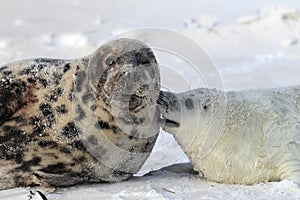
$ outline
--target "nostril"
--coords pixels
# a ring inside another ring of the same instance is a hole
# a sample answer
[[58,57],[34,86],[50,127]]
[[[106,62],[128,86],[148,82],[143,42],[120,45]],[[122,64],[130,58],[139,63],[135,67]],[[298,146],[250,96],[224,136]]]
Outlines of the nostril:
[[136,110],[139,106],[143,104],[143,98],[136,95],[137,94],[132,94],[134,95],[131,95],[129,102],[129,110],[132,111]]

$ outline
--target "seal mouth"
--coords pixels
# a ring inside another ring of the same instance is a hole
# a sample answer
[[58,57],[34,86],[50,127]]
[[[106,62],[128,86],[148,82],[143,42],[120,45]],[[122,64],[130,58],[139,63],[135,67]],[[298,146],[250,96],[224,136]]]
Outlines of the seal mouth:
[[169,127],[175,128],[179,128],[180,124],[177,122],[167,119],[165,121],[165,125]]
[[161,116],[159,122],[160,123],[162,127],[174,128],[178,128],[180,127],[180,123],[177,122],[166,118]]

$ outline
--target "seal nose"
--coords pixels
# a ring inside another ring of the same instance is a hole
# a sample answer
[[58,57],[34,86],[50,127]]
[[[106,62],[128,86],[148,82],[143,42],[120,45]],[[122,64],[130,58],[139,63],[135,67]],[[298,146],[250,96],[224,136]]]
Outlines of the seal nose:
[[179,128],[180,126],[180,122],[179,124],[180,119],[180,115],[179,117],[178,114],[180,110],[180,106],[177,98],[175,94],[170,92],[160,91],[159,97],[157,101],[158,107],[159,110],[161,114],[160,119],[160,123],[163,128],[167,128],[165,127],[172,128]]
[[164,111],[166,111],[167,114],[170,111],[174,111],[179,108],[177,108],[178,100],[175,94],[170,92],[160,91],[159,97],[157,101],[158,105],[160,105]]

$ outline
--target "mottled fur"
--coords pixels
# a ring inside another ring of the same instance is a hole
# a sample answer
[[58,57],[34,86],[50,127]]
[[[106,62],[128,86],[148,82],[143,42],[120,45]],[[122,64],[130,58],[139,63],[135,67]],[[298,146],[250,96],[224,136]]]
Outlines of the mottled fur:
[[[159,79],[158,66],[152,51],[144,44],[136,40],[120,39],[105,44],[93,54],[76,60],[37,59],[17,62],[0,67],[0,189],[4,189],[25,186],[67,186],[82,182],[111,182],[123,180],[137,172],[148,156],[156,140],[158,132],[158,113],[155,106],[159,91]],[[136,107],[142,108],[138,111]]]

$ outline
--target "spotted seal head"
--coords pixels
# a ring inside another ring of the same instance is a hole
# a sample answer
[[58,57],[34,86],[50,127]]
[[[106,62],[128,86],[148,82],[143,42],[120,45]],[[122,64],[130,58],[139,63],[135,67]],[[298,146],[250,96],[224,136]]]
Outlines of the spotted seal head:
[[131,39],[118,39],[105,44],[92,54],[79,59],[70,60],[48,59],[35,59],[16,62],[0,66],[0,159],[2,164],[0,168],[0,189],[4,189],[23,186],[68,186],[83,182],[113,182],[126,179],[138,171],[149,155],[156,140],[159,130],[158,120],[159,116],[156,104],[159,95],[160,81],[158,65],[153,53],[147,45],[139,41]]

